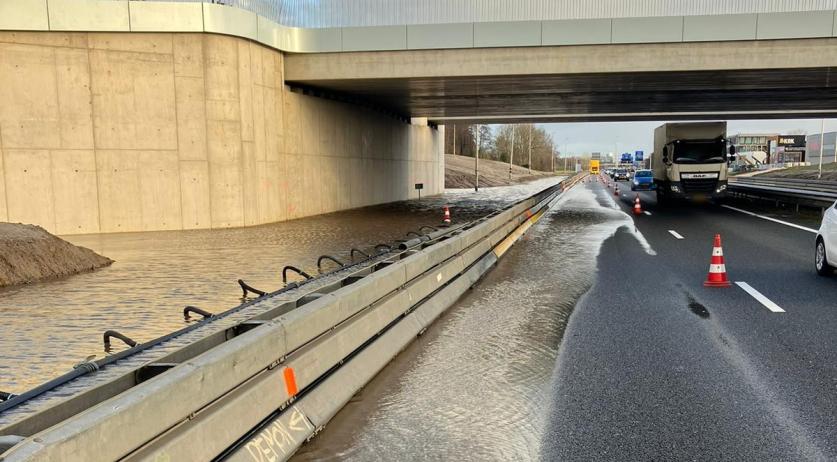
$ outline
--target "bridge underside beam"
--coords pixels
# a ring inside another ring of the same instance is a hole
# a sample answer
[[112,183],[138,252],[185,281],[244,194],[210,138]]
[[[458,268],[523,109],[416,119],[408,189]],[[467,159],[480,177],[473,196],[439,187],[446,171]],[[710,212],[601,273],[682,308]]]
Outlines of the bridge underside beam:
[[[527,48],[508,49],[357,53],[326,55],[292,55],[286,61],[286,79],[291,84],[369,101],[415,117],[427,117],[432,120],[547,121],[811,117],[834,116],[837,100],[832,74],[837,65],[837,39],[752,42]],[[403,68],[413,69],[414,77],[403,76]]]

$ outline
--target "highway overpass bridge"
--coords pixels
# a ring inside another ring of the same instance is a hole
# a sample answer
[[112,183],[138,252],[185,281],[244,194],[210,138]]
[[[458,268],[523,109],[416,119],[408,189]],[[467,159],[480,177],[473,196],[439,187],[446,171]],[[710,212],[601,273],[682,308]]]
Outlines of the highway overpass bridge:
[[211,3],[104,0],[0,0],[0,220],[31,222],[62,234],[246,226],[413,197],[415,183],[423,183],[425,195],[443,190],[443,125],[447,120],[510,121],[631,120],[831,116],[836,109],[831,72],[837,64],[836,0],[707,2],[692,0],[669,2],[607,0],[555,2],[540,0],[486,4],[472,0],[445,2],[358,0],[354,2],[296,0]]

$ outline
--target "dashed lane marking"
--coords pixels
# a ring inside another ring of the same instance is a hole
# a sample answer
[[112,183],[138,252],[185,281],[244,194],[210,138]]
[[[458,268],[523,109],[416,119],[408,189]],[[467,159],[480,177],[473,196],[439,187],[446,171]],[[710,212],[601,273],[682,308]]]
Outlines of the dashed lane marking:
[[642,212],[646,215],[651,216],[652,214],[652,213],[648,211],[646,211]]
[[817,230],[799,225],[780,220],[773,218],[761,215],[745,210],[734,207],[727,205],[722,205],[722,207],[745,214],[766,220],[812,233],[816,234]]
[[784,313],[785,311],[780,307],[772,301],[766,297],[747,283],[742,281],[736,281],[736,286],[737,285],[767,308],[772,312],[777,313]]
[[680,240],[684,239],[684,237],[680,235],[680,234],[673,230],[668,230],[669,233],[677,239]]

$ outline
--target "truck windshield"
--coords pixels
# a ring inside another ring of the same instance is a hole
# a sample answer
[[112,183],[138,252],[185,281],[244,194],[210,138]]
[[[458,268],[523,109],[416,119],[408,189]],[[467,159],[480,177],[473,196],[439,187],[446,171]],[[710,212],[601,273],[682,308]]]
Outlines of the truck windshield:
[[682,141],[675,144],[673,161],[676,163],[721,163],[726,161],[725,150],[725,143],[713,140],[704,142],[694,141]]

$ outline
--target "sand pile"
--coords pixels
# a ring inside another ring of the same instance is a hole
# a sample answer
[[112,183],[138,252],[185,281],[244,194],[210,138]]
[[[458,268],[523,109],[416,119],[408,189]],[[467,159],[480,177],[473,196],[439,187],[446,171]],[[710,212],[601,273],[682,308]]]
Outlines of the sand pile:
[[49,233],[39,226],[7,223],[0,223],[0,287],[31,282],[89,271],[109,265],[114,261],[85,248],[76,246]]

